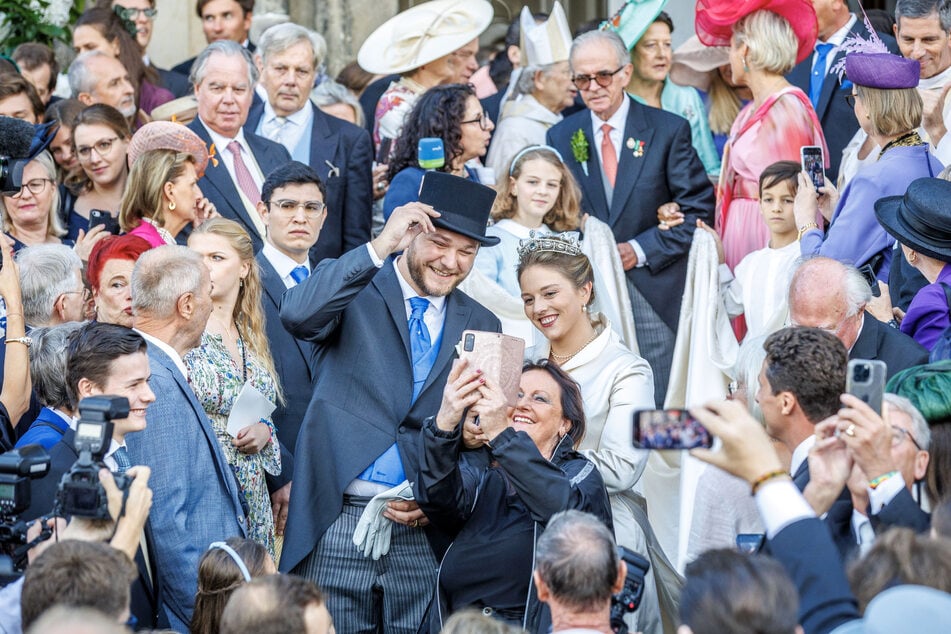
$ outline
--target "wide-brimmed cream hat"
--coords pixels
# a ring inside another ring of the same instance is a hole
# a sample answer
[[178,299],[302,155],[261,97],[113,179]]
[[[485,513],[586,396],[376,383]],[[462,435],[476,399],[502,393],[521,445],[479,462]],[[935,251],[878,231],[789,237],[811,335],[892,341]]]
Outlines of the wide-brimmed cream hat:
[[672,64],[670,72],[670,79],[678,85],[694,87],[704,91],[709,90],[710,82],[710,72],[729,63],[729,47],[708,46],[704,45],[697,36],[693,35],[676,49],[673,53]]
[[492,6],[487,0],[432,0],[415,6],[398,14],[379,27],[365,40],[358,53],[358,64],[368,72],[376,74],[390,74],[407,72],[451,53],[478,37],[490,24],[495,14]]

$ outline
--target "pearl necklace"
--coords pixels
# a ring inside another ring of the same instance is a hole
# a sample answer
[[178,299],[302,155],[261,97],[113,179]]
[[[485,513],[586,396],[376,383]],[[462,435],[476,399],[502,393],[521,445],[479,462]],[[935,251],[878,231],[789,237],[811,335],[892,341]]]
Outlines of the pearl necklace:
[[554,353],[553,349],[550,349],[550,355],[555,361],[559,362],[559,365],[571,359],[582,351],[586,347],[591,343],[597,338],[598,334],[597,331],[591,338],[577,350],[570,354],[565,356]]

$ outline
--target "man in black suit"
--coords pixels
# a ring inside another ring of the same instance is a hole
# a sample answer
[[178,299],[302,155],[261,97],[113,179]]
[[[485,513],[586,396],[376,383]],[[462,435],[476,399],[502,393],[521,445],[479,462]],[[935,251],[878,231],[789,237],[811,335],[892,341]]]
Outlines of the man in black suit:
[[[340,259],[325,259],[307,279],[284,293],[280,317],[291,334],[316,343],[320,369],[296,447],[294,483],[280,569],[315,580],[326,594],[328,607],[341,631],[372,631],[385,624],[385,631],[417,631],[434,588],[436,563],[448,543],[446,535],[431,525],[415,501],[383,501],[394,497],[374,497],[411,487],[405,477],[419,469],[417,444],[424,419],[437,413],[458,342],[464,329],[499,331],[498,318],[456,288],[471,270],[479,246],[498,242],[483,233],[496,192],[479,184],[441,172],[426,173],[418,200],[396,209],[377,238],[344,254]],[[353,537],[359,518],[369,508],[375,527],[385,523],[389,552],[376,561],[354,548]]]
[[308,254],[317,241],[327,213],[323,203],[325,188],[316,172],[306,165],[292,160],[270,174],[261,191],[265,202],[258,203],[267,228],[267,237],[262,249],[256,257],[260,267],[263,292],[262,302],[266,317],[265,327],[277,373],[281,380],[285,401],[272,415],[281,443],[293,453],[300,427],[308,406],[316,377],[315,348],[313,343],[296,338],[285,329],[280,319],[280,306],[285,291],[296,286],[310,275],[312,268]]
[[887,364],[887,378],[906,368],[927,363],[928,351],[896,328],[880,322],[864,310],[872,297],[870,288],[861,273],[853,267],[826,257],[814,257],[803,262],[794,273],[789,290],[789,307],[791,322],[797,325],[821,328],[839,338],[849,352],[849,359],[881,360]]
[[[714,207],[714,192],[691,142],[690,126],[682,117],[639,104],[624,93],[632,71],[628,50],[615,32],[591,31],[574,39],[569,59],[574,81],[588,109],[572,115],[547,131],[548,143],[558,149],[582,188],[582,209],[611,226],[628,280],[640,351],[654,369],[656,402],[661,405],[666,391],[685,281],[687,258],[697,218],[710,222]],[[658,231],[657,210],[662,204],[672,201],[678,203],[686,218],[684,223],[667,231]]]
[[[254,7],[254,0],[196,0],[196,12],[201,21],[202,27],[207,43],[211,44],[218,41],[229,40],[237,43],[253,53],[256,47],[248,41]],[[191,79],[191,70],[198,57],[192,57],[174,67],[173,72],[183,75]]]
[[211,43],[197,58],[193,75],[195,93],[198,105],[198,116],[188,125],[209,147],[212,143],[218,160],[209,162],[204,175],[198,182],[202,192],[215,206],[222,216],[240,222],[251,238],[256,251],[260,251],[266,229],[256,206],[261,199],[261,187],[267,174],[290,159],[286,150],[280,145],[243,130],[252,101],[258,72],[248,51],[229,39]]
[[[843,150],[859,128],[858,122],[845,98],[852,91],[852,83],[846,79],[841,82],[836,74],[830,73],[830,69],[846,55],[841,46],[847,37],[856,35],[869,39],[869,32],[861,17],[850,13],[846,0],[814,0],[818,25],[818,37],[814,53],[798,64],[789,72],[787,79],[810,97],[822,127],[829,153],[828,159],[830,167],[826,170],[826,175],[832,183],[836,183]],[[878,33],[891,52],[898,54],[898,48],[895,41],[890,35]]]
[[372,184],[371,169],[373,154],[370,135],[360,127],[322,112],[310,100],[310,93],[320,61],[315,33],[296,24],[286,23],[269,28],[260,39],[256,60],[261,72],[261,87],[266,91],[267,101],[262,101],[256,93],[245,130],[282,144],[295,160],[308,165],[319,174],[326,187],[327,214],[319,240],[309,255],[313,266],[326,257],[335,258],[369,240],[372,216]]

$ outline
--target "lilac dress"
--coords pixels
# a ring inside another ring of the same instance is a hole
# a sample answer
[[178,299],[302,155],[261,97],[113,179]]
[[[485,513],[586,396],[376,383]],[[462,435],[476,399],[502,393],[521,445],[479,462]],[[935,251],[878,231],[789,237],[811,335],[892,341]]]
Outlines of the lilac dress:
[[949,306],[943,283],[951,286],[951,264],[946,264],[942,269],[935,283],[931,283],[919,290],[912,300],[900,327],[901,331],[912,337],[921,345],[930,351],[946,328],[951,324],[951,317],[949,317]]

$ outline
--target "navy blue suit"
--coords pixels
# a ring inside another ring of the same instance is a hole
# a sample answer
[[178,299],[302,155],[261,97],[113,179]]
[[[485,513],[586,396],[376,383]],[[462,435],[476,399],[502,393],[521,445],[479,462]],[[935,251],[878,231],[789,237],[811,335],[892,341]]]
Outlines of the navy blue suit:
[[[626,145],[621,150],[612,203],[608,208],[602,178],[602,170],[596,150],[590,112],[586,109],[568,117],[547,132],[547,142],[561,153],[582,190],[582,210],[610,225],[618,243],[636,239],[645,252],[648,265],[631,269],[626,273],[629,279],[658,315],[675,334],[677,330],[687,266],[687,257],[698,217],[711,224],[715,203],[713,189],[692,143],[689,123],[682,117],[643,105],[630,98],[630,108],[623,136]],[[658,231],[657,208],[670,201],[677,202],[686,217],[684,224],[666,231]],[[571,137],[582,130],[588,144],[588,175],[574,157],[571,146]],[[627,140],[644,142],[644,154],[636,158],[626,144]]]
[[315,358],[316,350],[313,343],[296,338],[287,331],[280,319],[280,307],[283,295],[287,289],[278,274],[263,254],[259,253],[257,257],[263,289],[262,303],[266,318],[265,329],[277,373],[280,378],[286,403],[277,407],[272,416],[280,442],[293,453],[302,421],[310,401],[316,376]]
[[[365,247],[359,247],[336,259],[323,260],[309,278],[284,293],[280,317],[291,334],[317,344],[319,375],[297,442],[294,481],[280,569],[283,573],[292,570],[307,557],[342,511],[344,488],[396,441],[399,447],[406,475],[418,472],[418,441],[424,419],[437,413],[457,343],[465,329],[500,331],[499,321],[489,311],[457,289],[447,297],[443,330],[435,363],[417,399],[413,402],[413,381],[408,324],[404,301],[392,260],[377,269]],[[424,528],[435,550],[448,545],[448,537],[430,525]]]
[[928,351],[910,337],[906,335],[896,328],[892,328],[866,313],[864,319],[862,330],[849,354],[849,359],[881,360],[887,364],[887,379],[907,368],[928,363]]
[[[197,182],[202,192],[215,206],[221,216],[237,221],[248,233],[252,240],[256,253],[264,243],[239,195],[236,182],[232,179],[222,159],[218,159],[216,166],[213,161],[209,161],[204,176]],[[290,157],[284,147],[267,139],[245,131],[244,134],[246,142],[265,177],[274,169],[289,161]],[[209,146],[212,142],[211,137],[198,117],[187,125]],[[216,155],[229,151],[225,148],[216,148]]]
[[[828,158],[830,167],[826,171],[826,175],[832,183],[836,182],[842,157],[842,152],[860,127],[851,107],[845,100],[846,95],[851,94],[852,84],[846,80],[841,83],[837,75],[826,73],[815,110],[820,122],[829,152]],[[808,95],[814,55],[810,55],[791,70],[786,79]],[[848,33],[868,39],[869,33],[860,15]],[[900,55],[896,41],[887,34],[877,33],[890,51]],[[830,69],[844,57],[845,53],[840,47],[829,65]]]
[[[313,111],[313,123],[308,164],[317,172],[327,189],[326,200],[327,216],[316,244],[310,249],[311,266],[325,258],[335,258],[352,249],[369,241],[371,237],[372,211],[372,178],[373,146],[368,132],[357,126],[323,112],[308,101],[305,106]],[[264,104],[256,94],[245,127],[245,134],[254,133],[264,113]]]

